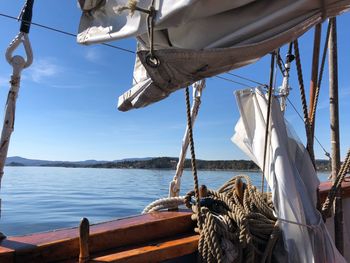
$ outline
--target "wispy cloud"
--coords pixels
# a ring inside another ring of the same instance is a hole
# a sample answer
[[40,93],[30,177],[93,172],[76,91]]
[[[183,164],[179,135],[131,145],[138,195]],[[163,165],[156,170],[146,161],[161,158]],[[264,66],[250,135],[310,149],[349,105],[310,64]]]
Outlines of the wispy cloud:
[[91,62],[95,63],[99,61],[101,56],[97,49],[95,48],[90,48],[92,47],[88,48],[84,56],[86,60],[90,61]]
[[55,62],[54,64],[54,60],[49,58],[45,58],[43,59],[37,59],[30,68],[28,72],[30,76],[33,81],[39,83],[48,78],[56,76],[58,74],[63,71]]
[[51,87],[59,89],[79,89],[84,88],[84,85],[80,84],[53,84],[55,85],[50,85]]
[[4,77],[0,76],[0,87],[8,86],[9,84],[9,78]]
[[344,89],[340,88],[339,91],[340,100],[341,99],[347,99],[348,101],[348,98],[344,98],[344,96],[346,96],[350,95],[350,87],[346,88],[342,88]]

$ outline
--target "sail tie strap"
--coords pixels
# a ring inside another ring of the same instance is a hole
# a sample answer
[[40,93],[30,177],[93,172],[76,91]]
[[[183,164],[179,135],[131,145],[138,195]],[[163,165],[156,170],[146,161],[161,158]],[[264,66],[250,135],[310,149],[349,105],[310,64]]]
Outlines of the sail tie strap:
[[130,15],[132,16],[136,10],[137,11],[147,14],[147,19],[148,37],[150,48],[149,53],[146,58],[146,63],[150,66],[154,68],[157,68],[160,64],[160,60],[155,56],[154,51],[154,25],[155,21],[156,13],[157,12],[154,6],[155,0],[152,0],[152,1],[148,9],[142,8],[137,5],[139,1],[135,0],[128,0],[127,4],[118,8],[118,12],[122,12],[125,10],[130,10]]

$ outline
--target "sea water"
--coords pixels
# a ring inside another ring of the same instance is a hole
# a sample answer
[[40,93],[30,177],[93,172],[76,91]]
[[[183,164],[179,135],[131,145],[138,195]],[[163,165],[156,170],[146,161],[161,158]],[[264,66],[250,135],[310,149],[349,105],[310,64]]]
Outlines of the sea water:
[[[82,217],[87,217],[91,223],[95,223],[138,214],[151,202],[159,198],[168,196],[169,183],[174,175],[175,171],[171,170],[112,169],[76,168],[42,167],[6,167],[1,189],[2,207],[0,222],[0,231],[7,235],[20,235],[68,227],[78,226]],[[208,188],[216,189],[233,176],[241,174],[249,175],[253,183],[258,186],[261,184],[261,173],[255,172],[209,171],[198,171],[200,184],[205,184]],[[182,180],[181,194],[183,195],[193,188],[192,171],[185,171]],[[328,174],[320,174],[320,180],[326,181]]]

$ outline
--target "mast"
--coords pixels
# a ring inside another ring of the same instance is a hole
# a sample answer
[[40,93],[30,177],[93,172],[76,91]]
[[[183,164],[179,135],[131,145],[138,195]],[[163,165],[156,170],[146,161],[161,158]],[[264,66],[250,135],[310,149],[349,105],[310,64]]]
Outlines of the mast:
[[312,68],[311,76],[310,89],[310,105],[309,109],[310,131],[311,134],[310,139],[310,145],[313,150],[315,124],[313,121],[312,117],[312,113],[314,106],[315,103],[316,89],[319,84],[318,81],[319,56],[320,51],[321,33],[321,23],[320,23],[315,26],[314,37],[314,45],[313,49]]
[[[339,131],[339,121],[338,88],[338,68],[337,45],[337,38],[336,17],[328,19],[331,27],[329,42],[329,84],[330,106],[330,120],[331,142],[331,158],[332,176],[332,180],[335,181],[340,167],[340,151],[339,138],[340,140]],[[341,192],[338,190],[334,203],[335,214],[334,215],[334,222],[335,242],[337,249],[338,247],[339,252],[343,254],[343,218],[342,203]]]

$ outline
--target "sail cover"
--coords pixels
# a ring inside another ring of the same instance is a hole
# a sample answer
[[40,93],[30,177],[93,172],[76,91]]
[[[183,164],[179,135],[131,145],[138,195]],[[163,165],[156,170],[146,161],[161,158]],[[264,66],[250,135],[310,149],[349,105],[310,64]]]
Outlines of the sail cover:
[[[319,181],[307,151],[286,122],[280,109],[278,99],[273,99],[269,129],[269,136],[266,160],[265,178],[271,190],[276,213],[283,234],[285,246],[288,252],[289,262],[330,262],[346,262],[336,248],[316,207],[316,192],[319,185]],[[267,99],[260,89],[253,90],[248,89],[236,92],[236,97],[241,116],[235,128],[235,133],[232,140],[263,170],[264,155],[267,103]]]
[[[285,44],[297,38],[311,27],[328,17],[336,15],[348,9],[350,5],[350,0],[204,0],[144,0],[140,1],[132,0],[78,0],[83,11],[79,27],[78,42],[84,44],[98,43],[132,37],[136,37],[138,41],[137,55],[134,70],[133,87],[119,98],[118,108],[124,111],[134,108],[142,107],[166,97],[172,92],[182,87],[188,86],[198,80],[225,72],[251,63],[268,53]],[[152,3],[156,12],[153,18],[154,24],[152,28],[153,36],[153,53],[159,62],[155,65],[149,61],[150,40],[148,36],[148,14],[137,10],[141,8],[148,10]],[[130,6],[132,10],[125,9],[124,6]],[[134,10],[135,6],[139,8]]]

